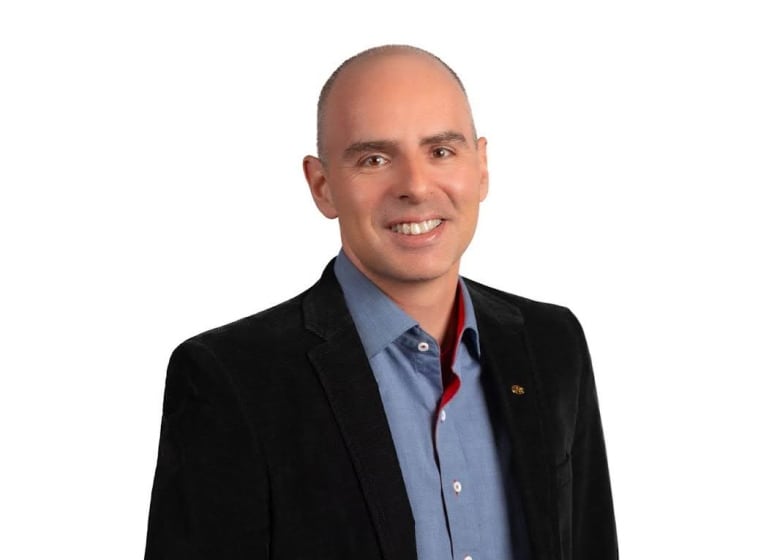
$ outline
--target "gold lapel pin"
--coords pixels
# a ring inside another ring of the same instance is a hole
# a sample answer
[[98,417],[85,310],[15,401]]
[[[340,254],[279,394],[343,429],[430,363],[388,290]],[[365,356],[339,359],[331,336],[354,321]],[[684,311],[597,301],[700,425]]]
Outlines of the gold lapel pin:
[[511,388],[511,392],[516,395],[523,395],[525,392],[525,388],[519,385],[512,385]]

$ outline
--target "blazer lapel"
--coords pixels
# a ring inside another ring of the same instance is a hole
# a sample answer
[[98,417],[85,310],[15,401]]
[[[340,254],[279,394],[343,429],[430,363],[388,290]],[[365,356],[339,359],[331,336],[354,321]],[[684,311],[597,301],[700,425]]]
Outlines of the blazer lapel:
[[537,375],[533,367],[522,317],[520,311],[474,282],[466,281],[474,306],[479,332],[483,374],[493,385],[494,393],[498,399],[499,416],[506,427],[512,447],[512,470],[519,489],[534,558],[556,558],[557,514],[555,496],[554,460],[551,455],[545,419],[545,405]]
[[307,354],[320,379],[349,452],[362,488],[384,558],[388,560],[404,560],[416,558],[416,548],[413,517],[388,424],[377,385],[356,329],[347,308],[330,262],[321,279],[306,295],[303,302],[304,322],[306,328],[320,336],[324,342],[313,347]]

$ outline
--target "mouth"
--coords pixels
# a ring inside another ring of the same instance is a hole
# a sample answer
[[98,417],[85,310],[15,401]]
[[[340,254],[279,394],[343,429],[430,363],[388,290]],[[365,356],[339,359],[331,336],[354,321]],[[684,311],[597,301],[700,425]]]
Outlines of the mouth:
[[392,231],[400,234],[413,236],[425,234],[437,228],[444,220],[436,218],[438,219],[431,219],[418,222],[406,222],[394,224],[390,228]]

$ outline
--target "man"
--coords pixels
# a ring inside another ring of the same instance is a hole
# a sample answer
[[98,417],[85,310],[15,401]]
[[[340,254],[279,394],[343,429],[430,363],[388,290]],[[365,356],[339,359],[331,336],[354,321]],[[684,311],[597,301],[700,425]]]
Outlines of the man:
[[485,138],[477,138],[464,88],[452,70],[431,54],[412,47],[389,46],[368,50],[346,61],[323,86],[318,109],[318,157],[306,156],[303,168],[316,206],[327,218],[338,218],[343,249],[311,289],[281,305],[186,341],[173,353],[168,372],[158,465],[153,489],[146,559],[384,559],[401,560],[605,559],[618,558],[608,474],[592,372],[583,333],[570,311],[506,294],[459,277],[459,262],[475,231],[479,206],[489,190]]

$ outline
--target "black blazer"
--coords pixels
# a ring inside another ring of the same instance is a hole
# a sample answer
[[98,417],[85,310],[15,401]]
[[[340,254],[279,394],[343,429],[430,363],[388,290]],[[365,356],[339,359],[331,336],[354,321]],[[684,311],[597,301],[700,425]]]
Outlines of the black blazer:
[[[377,385],[330,263],[319,281],[306,292],[278,306],[192,338],[178,347],[171,357],[166,384],[158,461],[152,494],[146,553],[146,560],[249,559],[303,560],[307,559],[408,560],[416,558],[414,522]],[[512,472],[520,489],[533,556],[536,560],[616,560],[617,544],[605,451],[590,361],[583,333],[575,317],[566,308],[535,302],[467,281],[479,328],[484,371],[499,396],[499,417],[505,422],[512,445]]]

